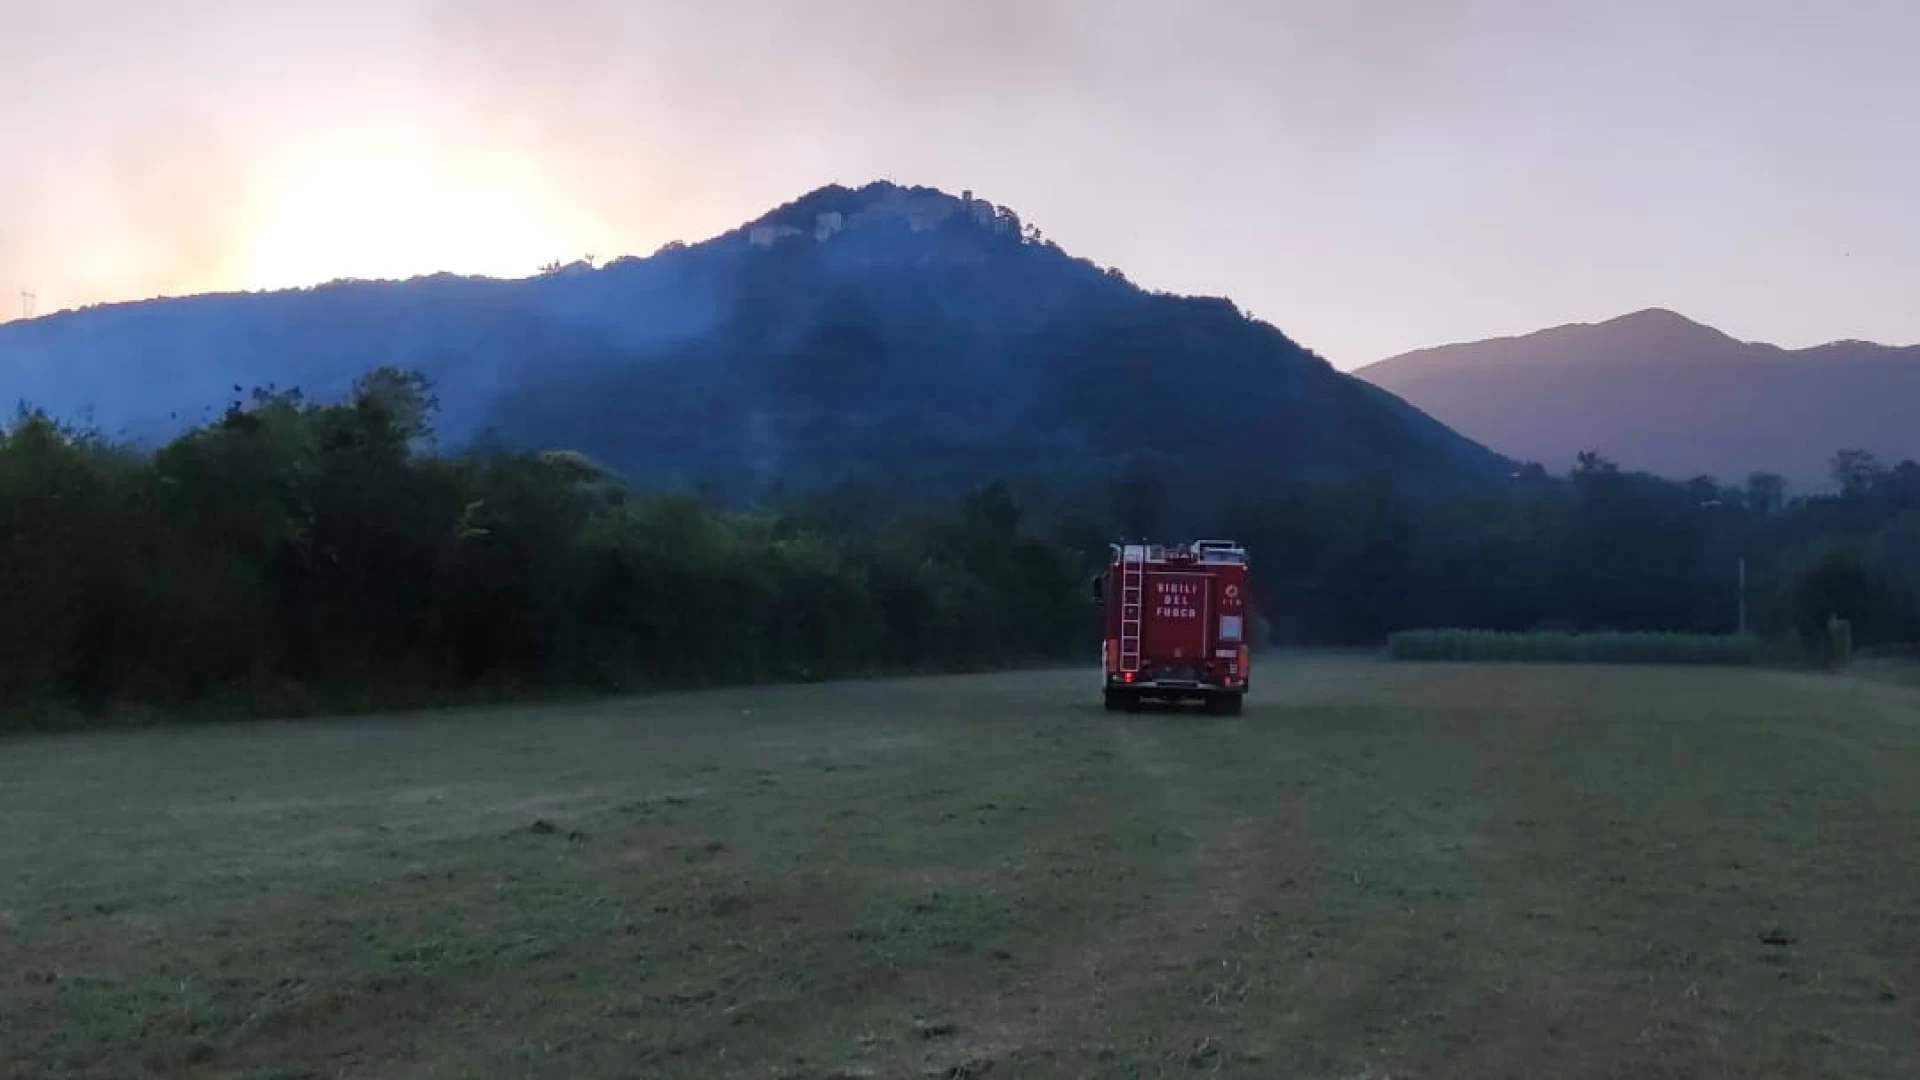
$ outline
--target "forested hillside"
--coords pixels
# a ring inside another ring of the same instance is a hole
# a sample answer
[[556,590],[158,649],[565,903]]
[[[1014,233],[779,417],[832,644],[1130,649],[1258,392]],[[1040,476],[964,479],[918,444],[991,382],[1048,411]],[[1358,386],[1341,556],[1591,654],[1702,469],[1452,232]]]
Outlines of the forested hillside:
[[385,365],[425,373],[440,396],[442,449],[580,450],[631,481],[695,493],[736,508],[776,495],[856,484],[901,498],[954,498],[993,479],[1096,487],[1139,460],[1183,472],[1182,494],[1213,499],[1244,483],[1350,482],[1379,471],[1430,487],[1480,483],[1503,472],[1504,462],[1382,391],[1340,373],[1272,326],[1250,319],[1227,300],[1153,294],[1060,249],[1006,208],[925,188],[824,188],[720,237],[598,267],[579,261],[520,282],[440,277],[403,282],[340,283],[296,292],[201,297],[94,309],[0,327],[0,394],[148,445],[216,417],[239,388],[298,387],[319,399],[335,400],[365,371]]

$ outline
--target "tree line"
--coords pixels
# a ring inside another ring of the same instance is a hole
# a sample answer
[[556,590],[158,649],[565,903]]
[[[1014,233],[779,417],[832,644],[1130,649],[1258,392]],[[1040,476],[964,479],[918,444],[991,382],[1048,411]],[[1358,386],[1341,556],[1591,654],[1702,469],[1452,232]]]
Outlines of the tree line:
[[1678,482],[1622,469],[1599,453],[1585,453],[1564,478],[1529,465],[1498,485],[1429,494],[1380,479],[1348,487],[1295,490],[1244,501],[1223,517],[1223,526],[1257,553],[1264,606],[1282,640],[1372,645],[1396,630],[1445,627],[1513,631],[1751,633],[1769,639],[1778,655],[1816,659],[1831,617],[1850,621],[1856,645],[1920,641],[1920,466],[1910,461],[1888,467],[1860,451],[1843,451],[1834,457],[1832,490],[1789,498],[1782,478],[1761,473],[1735,484],[1704,477]]
[[315,404],[290,391],[264,391],[151,453],[139,453],[25,410],[0,438],[0,701],[11,727],[44,722],[52,705],[92,717],[121,704],[281,713],[561,687],[599,691],[1021,664],[1088,652],[1090,542],[1078,548],[1032,529],[1005,487],[987,487],[946,512],[906,515],[856,532],[834,530],[804,513],[721,513],[685,496],[633,493],[577,453],[430,452],[432,392],[420,377],[384,369],[362,379],[344,403]]
[[138,451],[26,409],[0,433],[0,728],[114,715],[119,706],[282,714],[567,688],[596,691],[993,667],[1096,656],[1099,623],[1088,586],[1115,538],[1226,536],[1249,547],[1262,619],[1278,643],[1371,645],[1413,627],[1732,633],[1740,622],[1788,648],[1814,648],[1830,616],[1852,620],[1858,644],[1920,641],[1920,466],[1838,454],[1833,492],[1789,498],[1778,477],[1677,482],[1626,471],[1591,453],[1563,478],[1529,466],[1495,484],[1433,490],[1379,478],[1332,487],[1254,483],[1196,505],[1173,476],[1130,468],[1097,499],[1018,496],[1004,484],[986,485],[952,506],[844,492],[749,510],[716,508],[688,495],[635,491],[575,452],[434,451],[432,389],[417,375],[382,369],[362,378],[343,402],[313,403],[294,391],[263,390],[153,452]]

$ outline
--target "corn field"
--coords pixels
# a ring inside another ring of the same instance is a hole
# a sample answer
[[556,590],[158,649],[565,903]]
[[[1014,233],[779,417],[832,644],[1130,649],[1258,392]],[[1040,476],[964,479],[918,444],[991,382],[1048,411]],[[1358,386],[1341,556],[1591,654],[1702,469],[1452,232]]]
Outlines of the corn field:
[[1760,639],[1751,636],[1650,633],[1505,632],[1453,629],[1427,629],[1395,633],[1388,638],[1387,651],[1391,659],[1407,661],[1438,661],[1711,665],[1751,665],[1760,661],[1764,647]]

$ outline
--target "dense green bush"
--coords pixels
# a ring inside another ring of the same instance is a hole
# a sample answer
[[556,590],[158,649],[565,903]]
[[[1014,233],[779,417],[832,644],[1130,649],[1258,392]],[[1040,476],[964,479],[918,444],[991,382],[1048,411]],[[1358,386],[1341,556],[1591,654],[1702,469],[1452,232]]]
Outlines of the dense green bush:
[[1395,660],[1436,661],[1714,665],[1748,665],[1760,661],[1765,643],[1752,636],[1643,633],[1499,632],[1495,631],[1432,629],[1397,632],[1388,637],[1387,652]]
[[418,379],[385,370],[365,378],[345,403],[322,406],[267,392],[149,455],[130,453],[27,412],[0,435],[0,728],[26,726],[34,716],[121,713],[134,703],[171,711],[213,703],[242,712],[373,706],[547,688],[606,690],[996,666],[1083,654],[1095,630],[1084,582],[1098,553],[1032,532],[1006,489],[985,488],[955,512],[850,531],[777,514],[718,513],[687,497],[630,492],[578,454],[425,453],[433,400]]
[[1874,646],[1854,651],[1854,659],[1861,661],[1884,661],[1914,664],[1920,664],[1920,643],[1906,642]]

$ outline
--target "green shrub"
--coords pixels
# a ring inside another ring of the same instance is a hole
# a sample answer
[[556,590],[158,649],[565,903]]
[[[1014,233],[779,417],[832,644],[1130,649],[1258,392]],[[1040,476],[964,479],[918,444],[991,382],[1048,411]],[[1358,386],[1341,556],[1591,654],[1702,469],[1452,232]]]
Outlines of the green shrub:
[[119,722],[118,717],[293,715],[564,692],[846,677],[893,671],[967,670],[1084,655],[1089,609],[1082,585],[1101,551],[1032,532],[1008,489],[990,485],[955,507],[864,529],[781,513],[724,513],[688,497],[623,489],[577,453],[522,454],[484,448],[440,456],[418,445],[432,408],[424,383],[384,370],[368,376],[345,402],[328,406],[269,392],[149,454],[127,450],[28,412],[0,430],[0,711],[0,730]]
[[1463,629],[1427,629],[1395,633],[1388,638],[1387,654],[1397,661],[1431,661],[1712,665],[1750,665],[1761,661],[1765,643],[1753,636],[1650,633],[1503,632]]
[[1891,661],[1920,664],[1920,643],[1902,642],[1865,647],[1855,650],[1853,658],[1857,661]]

